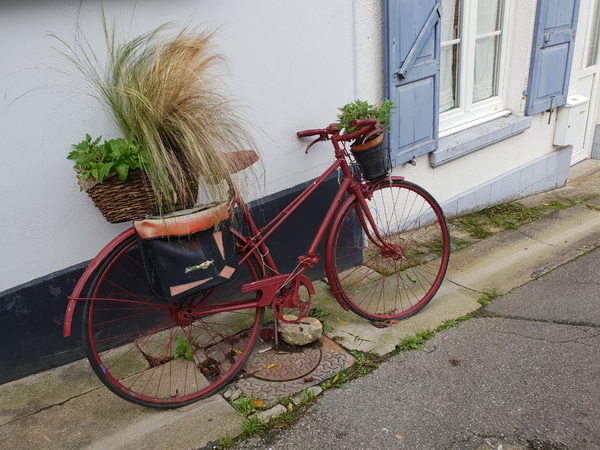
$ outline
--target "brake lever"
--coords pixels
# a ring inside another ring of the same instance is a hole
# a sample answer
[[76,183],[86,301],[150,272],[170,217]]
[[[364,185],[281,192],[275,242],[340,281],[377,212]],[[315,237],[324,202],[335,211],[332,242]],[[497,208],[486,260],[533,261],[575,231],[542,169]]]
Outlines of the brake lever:
[[368,141],[373,135],[382,133],[384,131],[382,126],[379,124],[377,124],[372,132],[371,132],[365,137],[364,142]]
[[308,146],[306,149],[305,154],[308,154],[308,150],[315,144],[322,141],[326,141],[329,140],[329,135],[325,134],[321,134],[320,137],[315,140],[310,144]]

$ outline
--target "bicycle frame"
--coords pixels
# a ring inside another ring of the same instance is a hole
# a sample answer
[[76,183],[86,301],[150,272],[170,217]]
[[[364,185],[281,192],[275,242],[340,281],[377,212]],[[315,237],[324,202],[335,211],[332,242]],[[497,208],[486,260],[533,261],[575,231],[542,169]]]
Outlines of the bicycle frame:
[[[245,293],[259,291],[258,306],[272,306],[276,296],[284,287],[292,282],[293,293],[297,295],[300,285],[306,286],[311,296],[315,293],[313,286],[304,274],[306,270],[315,267],[321,256],[315,252],[342,203],[343,195],[355,196],[364,214],[359,214],[362,227],[369,240],[389,251],[395,251],[381,237],[366,201],[369,197],[369,184],[355,180],[346,158],[347,152],[345,146],[340,143],[354,139],[360,136],[378,131],[375,124],[365,123],[362,129],[350,135],[340,135],[333,125],[323,130],[310,130],[298,133],[299,137],[319,134],[319,138],[309,145],[306,151],[314,144],[319,141],[331,140],[335,151],[335,160],[331,166],[263,228],[259,229],[235,185],[231,183],[232,200],[240,209],[243,219],[249,227],[251,237],[244,236],[236,230],[232,229],[233,234],[243,243],[239,251],[243,257],[238,264],[242,264],[252,256],[263,263],[261,268],[264,279],[243,285],[241,292]],[[326,179],[340,169],[342,182],[325,216],[306,253],[298,257],[298,265],[291,274],[280,274],[265,242],[269,237]],[[114,239],[94,258],[81,277],[69,299],[63,325],[63,334],[66,338],[71,334],[72,320],[77,302],[87,300],[80,295],[88,281],[105,257],[121,242],[132,235],[135,231],[131,228],[122,233]],[[337,300],[345,310],[349,309],[340,296],[336,295]],[[207,311],[201,312],[202,302],[200,302],[195,315],[204,315]]]
[[[314,296],[314,288],[303,272],[314,267],[320,259],[320,255],[315,252],[337,212],[345,194],[356,196],[363,214],[359,214],[362,227],[368,239],[376,245],[390,251],[396,251],[382,239],[366,201],[369,197],[368,184],[355,180],[346,158],[346,148],[339,142],[351,139],[353,135],[340,136],[337,131],[331,139],[334,147],[336,160],[329,168],[283,209],[280,213],[261,229],[258,228],[235,186],[232,186],[235,201],[240,208],[244,220],[248,226],[252,237],[245,237],[233,229],[234,233],[244,245],[240,251],[242,255],[241,264],[254,255],[258,261],[263,261],[262,269],[265,279],[247,284],[242,287],[242,292],[246,293],[254,291],[260,291],[259,306],[272,306],[278,292],[289,283],[295,280],[293,288],[296,295],[301,284],[306,286],[310,294]],[[340,186],[308,249],[305,254],[298,257],[298,264],[292,274],[279,274],[274,261],[265,243],[268,238],[313,192],[330,176],[339,170],[342,174]],[[336,295],[337,300],[345,310],[349,309],[340,296]],[[354,134],[355,135],[364,135],[364,129]],[[322,137],[317,140],[330,140]]]

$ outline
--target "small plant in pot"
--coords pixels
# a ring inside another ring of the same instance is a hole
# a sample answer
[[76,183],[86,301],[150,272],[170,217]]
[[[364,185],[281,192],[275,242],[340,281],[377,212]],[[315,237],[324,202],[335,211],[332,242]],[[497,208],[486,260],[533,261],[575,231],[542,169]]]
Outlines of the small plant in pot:
[[[351,146],[352,154],[360,165],[366,179],[371,180],[382,178],[388,174],[391,169],[391,165],[389,159],[389,150],[384,148],[384,137],[383,133],[375,133],[363,138],[357,139]],[[338,109],[341,112],[338,114],[339,124],[337,128],[345,134],[352,134],[360,129],[352,126],[353,121],[359,119],[366,119],[370,118],[375,119],[382,125],[384,132],[390,131],[391,123],[391,116],[395,107],[390,99],[385,101],[380,105],[376,106],[372,105],[365,101],[357,100]]]
[[74,145],[67,158],[76,162],[74,167],[81,191],[85,191],[107,220],[112,223],[117,223],[129,220],[135,217],[140,217],[151,215],[157,207],[157,202],[147,172],[141,167],[149,167],[150,163],[146,151],[140,144],[120,138],[107,140],[101,143],[102,136],[94,139],[88,134],[85,139]]
[[86,191],[98,183],[102,184],[105,178],[116,176],[123,182],[127,180],[129,173],[141,167],[144,161],[147,165],[147,154],[141,146],[132,142],[128,142],[122,138],[109,140],[100,145],[101,136],[94,140],[86,133],[86,138],[79,143],[73,145],[73,149],[66,159],[76,160],[74,168],[77,173],[78,182],[82,190]]

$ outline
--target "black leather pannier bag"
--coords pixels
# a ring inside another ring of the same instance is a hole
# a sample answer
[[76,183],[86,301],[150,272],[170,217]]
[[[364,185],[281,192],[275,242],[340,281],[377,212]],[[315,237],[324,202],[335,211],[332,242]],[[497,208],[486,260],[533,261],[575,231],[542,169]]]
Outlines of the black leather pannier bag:
[[238,261],[234,249],[227,206],[223,204],[215,207],[191,213],[144,220],[133,222],[149,284],[155,296],[167,301],[177,301],[214,288],[235,279],[237,273]]

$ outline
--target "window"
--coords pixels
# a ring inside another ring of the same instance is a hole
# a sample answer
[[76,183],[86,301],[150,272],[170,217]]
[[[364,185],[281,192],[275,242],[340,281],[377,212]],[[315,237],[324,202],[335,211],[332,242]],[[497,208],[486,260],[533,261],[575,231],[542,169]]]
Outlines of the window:
[[506,13],[508,0],[442,0],[443,12],[441,27],[440,96],[440,129],[442,133],[449,130],[500,112],[504,109],[502,94],[502,75],[505,56]]
[[598,62],[598,49],[600,41],[600,0],[596,0],[593,11],[592,29],[590,33],[589,41],[589,45],[587,53],[586,64],[586,68],[596,65]]

